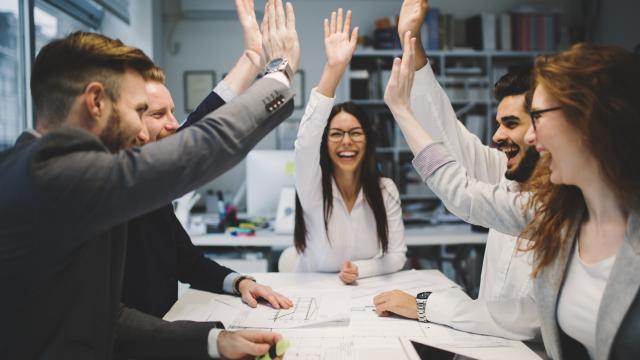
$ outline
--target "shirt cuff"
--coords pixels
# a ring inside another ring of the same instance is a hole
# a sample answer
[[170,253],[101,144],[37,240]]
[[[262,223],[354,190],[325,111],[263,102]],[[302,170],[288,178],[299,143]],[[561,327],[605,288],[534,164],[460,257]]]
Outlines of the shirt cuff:
[[212,358],[219,358],[221,357],[218,351],[217,344],[217,339],[219,335],[224,330],[215,328],[210,330],[207,341],[208,345],[207,344],[208,350],[208,355]]
[[358,270],[358,278],[366,278],[374,275],[374,266],[373,261],[376,261],[373,259],[370,260],[364,260],[352,261],[353,264],[357,266]]
[[456,308],[460,301],[468,299],[468,297],[461,289],[456,288],[438,292],[434,292],[428,297],[426,305],[426,317],[429,322],[450,326],[452,325],[452,320],[454,316]]
[[449,163],[455,161],[449,154],[445,146],[440,142],[435,142],[428,145],[417,154],[412,163],[424,182],[441,167]]
[[213,90],[213,92],[217,94],[219,96],[227,103],[231,102],[237,95],[233,89],[223,80],[221,80]]
[[285,74],[280,71],[275,71],[277,72],[270,73],[264,76],[266,78],[271,78],[281,82],[283,84],[287,87],[290,87],[291,84],[290,81]]
[[223,291],[230,294],[236,294],[234,287],[233,289],[234,280],[241,276],[240,274],[236,272],[231,272],[233,273],[230,273],[224,278],[223,283]]

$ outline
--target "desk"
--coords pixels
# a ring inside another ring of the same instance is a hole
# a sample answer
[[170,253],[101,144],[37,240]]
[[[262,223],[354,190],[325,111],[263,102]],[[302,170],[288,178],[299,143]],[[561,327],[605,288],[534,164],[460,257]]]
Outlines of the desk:
[[[470,334],[435,324],[424,324],[416,321],[397,317],[385,318],[377,317],[366,304],[372,304],[372,297],[379,292],[398,288],[411,293],[415,293],[427,287],[432,288],[457,286],[437,270],[409,271],[361,280],[357,285],[347,286],[340,283],[335,274],[309,273],[262,273],[252,274],[262,283],[267,284],[286,293],[288,288],[317,294],[321,291],[350,291],[351,297],[349,321],[339,326],[330,324],[314,328],[281,329],[275,330],[291,341],[292,346],[286,355],[285,359],[364,359],[368,360],[383,359],[403,360],[411,358],[405,344],[407,339],[414,339],[480,359],[540,359],[537,355],[521,342]],[[191,315],[193,306],[211,306],[211,300],[218,295],[190,289],[179,299],[165,316],[166,320],[194,319]],[[419,290],[416,286],[421,284],[425,286]]]
[[[460,244],[482,244],[486,243],[487,233],[482,233],[472,232],[469,225],[464,224],[462,225],[453,225],[422,227],[421,228],[409,227],[405,228],[405,239],[407,246],[459,245]],[[257,231],[256,236],[248,237],[235,237],[225,234],[208,234],[191,236],[193,243],[197,246],[220,247],[238,246],[255,247],[270,247],[274,250],[280,250],[293,245],[293,235],[281,235],[269,230],[263,231]]]

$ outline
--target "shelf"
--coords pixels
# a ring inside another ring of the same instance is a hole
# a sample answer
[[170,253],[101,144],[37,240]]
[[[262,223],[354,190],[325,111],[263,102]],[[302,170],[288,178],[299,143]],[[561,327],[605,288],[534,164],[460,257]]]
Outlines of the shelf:
[[[477,57],[481,56],[504,57],[533,57],[541,54],[544,52],[530,51],[512,51],[490,50],[439,50],[437,51],[427,51],[427,56],[430,57],[449,56],[456,57]],[[396,57],[402,55],[402,50],[398,49],[380,50],[368,48],[364,49],[358,49],[353,56],[368,57]]]

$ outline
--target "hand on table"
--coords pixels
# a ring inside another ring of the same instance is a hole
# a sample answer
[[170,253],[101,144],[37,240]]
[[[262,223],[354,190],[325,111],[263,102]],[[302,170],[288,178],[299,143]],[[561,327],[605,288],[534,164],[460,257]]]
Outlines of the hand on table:
[[239,291],[242,299],[246,304],[253,308],[257,307],[257,300],[261,298],[269,302],[274,309],[287,309],[293,306],[293,302],[286,297],[274,291],[271,287],[257,283],[250,279],[243,279],[238,286]]
[[399,290],[392,290],[394,291],[384,292],[374,297],[375,310],[379,316],[388,316],[392,314],[396,314],[411,319],[417,319],[417,305],[415,296]]
[[241,330],[239,331],[223,331],[218,335],[217,342],[218,353],[225,359],[244,359],[250,356],[253,357],[260,356],[268,352],[270,347],[282,339],[282,335],[272,332]]
[[350,261],[345,261],[345,262],[339,274],[339,277],[342,282],[346,284],[350,284],[354,282],[358,279],[358,270],[357,266]]

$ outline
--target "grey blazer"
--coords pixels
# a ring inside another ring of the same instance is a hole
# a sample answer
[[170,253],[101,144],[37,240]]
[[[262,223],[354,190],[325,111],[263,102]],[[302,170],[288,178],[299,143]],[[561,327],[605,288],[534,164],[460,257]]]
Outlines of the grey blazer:
[[[420,152],[413,161],[414,166],[423,179],[450,211],[468,222],[494,229],[517,237],[534,214],[524,214],[522,210],[528,195],[511,191],[503,184],[488,184],[469,177],[464,168],[449,155],[447,149],[440,143],[433,143]],[[640,353],[640,275],[640,215],[637,210],[630,214],[624,241],[618,253],[607,283],[598,313],[596,335],[597,359],[617,359],[636,358]],[[562,333],[558,326],[556,314],[559,293],[562,286],[570,257],[576,241],[576,229],[571,229],[568,233],[560,253],[552,263],[541,271],[534,281],[534,295],[541,323],[541,331],[547,354],[554,359],[573,358],[575,347],[570,346],[571,339]],[[585,209],[576,209],[576,216],[582,217]]]
[[81,128],[64,128],[50,132],[41,138],[23,142],[0,154],[0,312],[0,355],[8,359],[111,359],[114,352],[125,358],[207,358],[207,334],[213,325],[205,323],[169,323],[120,306],[127,234],[126,221],[155,209],[215,178],[240,161],[255,144],[293,112],[292,91],[276,80],[263,78],[230,103],[207,115],[198,123],[164,140],[114,154],[108,152],[98,138]]

